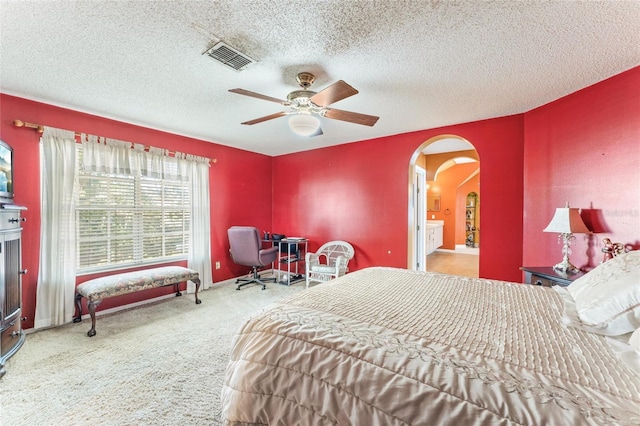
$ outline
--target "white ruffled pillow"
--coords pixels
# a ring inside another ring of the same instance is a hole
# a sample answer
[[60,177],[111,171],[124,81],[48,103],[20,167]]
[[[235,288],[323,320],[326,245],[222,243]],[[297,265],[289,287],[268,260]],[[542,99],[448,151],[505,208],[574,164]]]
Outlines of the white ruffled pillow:
[[615,336],[632,332],[640,327],[640,251],[633,251],[618,256],[600,265],[575,281],[564,289],[553,287],[562,295],[565,302],[565,311],[564,322],[569,325],[602,335]]

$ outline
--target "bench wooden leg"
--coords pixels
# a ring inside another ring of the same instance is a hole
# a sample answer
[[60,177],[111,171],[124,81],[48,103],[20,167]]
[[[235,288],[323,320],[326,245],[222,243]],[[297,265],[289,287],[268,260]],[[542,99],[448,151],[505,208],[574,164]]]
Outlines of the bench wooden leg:
[[[200,278],[196,279],[190,280],[196,284],[195,297],[195,303],[197,304],[201,304],[201,300],[198,297],[198,293],[201,283]],[[181,283],[177,283],[175,284],[176,290],[176,297],[181,296],[182,294],[179,289],[179,284]]]
[[95,325],[96,321],[96,317],[95,315],[97,304],[98,306],[101,301],[102,300],[95,300],[97,301],[92,301],[88,303],[89,314],[90,314],[92,325],[91,323],[91,328],[87,333],[88,337],[92,337],[96,335]]
[[81,300],[82,296],[78,293],[76,293],[75,298],[75,303],[76,311],[77,315],[73,318],[73,323],[77,323],[82,321],[82,309]]
[[199,278],[191,280],[196,284],[195,295],[195,303],[197,304],[201,304],[201,300],[198,297],[198,292],[200,288],[201,282]]

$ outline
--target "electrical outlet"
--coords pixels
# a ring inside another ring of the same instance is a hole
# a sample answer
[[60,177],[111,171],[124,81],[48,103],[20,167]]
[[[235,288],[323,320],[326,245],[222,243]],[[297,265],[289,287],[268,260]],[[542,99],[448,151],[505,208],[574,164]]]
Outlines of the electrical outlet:
[[220,261],[216,261],[215,264],[215,269],[220,269],[221,266]]

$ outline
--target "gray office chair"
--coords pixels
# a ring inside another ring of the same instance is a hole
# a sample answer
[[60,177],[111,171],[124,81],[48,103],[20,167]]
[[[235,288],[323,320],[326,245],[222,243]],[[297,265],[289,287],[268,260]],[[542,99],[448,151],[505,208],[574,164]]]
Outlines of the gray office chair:
[[258,269],[268,265],[276,260],[278,249],[277,247],[262,248],[262,243],[259,230],[254,227],[238,226],[234,226],[228,229],[228,235],[230,246],[230,253],[233,261],[237,264],[252,267],[252,276],[245,278],[238,278],[235,284],[239,284],[236,289],[239,290],[243,286],[253,283],[257,283],[262,285],[262,290],[266,289],[266,282],[276,282],[276,278],[263,278],[258,275]]

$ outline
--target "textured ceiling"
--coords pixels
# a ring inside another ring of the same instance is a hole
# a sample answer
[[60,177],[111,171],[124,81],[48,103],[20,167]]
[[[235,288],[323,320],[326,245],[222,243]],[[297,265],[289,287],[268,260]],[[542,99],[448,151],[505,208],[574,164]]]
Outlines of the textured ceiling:
[[[633,0],[589,1],[353,1],[345,0],[97,1],[0,1],[0,88],[1,92],[269,155],[276,155],[475,120],[525,112],[640,64],[640,2]],[[230,93],[227,89],[240,88],[281,99],[298,87],[294,76],[301,71],[313,72],[317,78],[311,89],[318,91],[338,80],[345,80],[361,93],[331,105],[337,108],[381,117],[374,128],[322,118],[323,135],[310,138],[299,137],[289,130],[286,116],[248,127],[239,123],[283,110],[279,104]],[[202,53],[220,39],[258,61],[240,73],[224,67]],[[31,117],[14,117],[29,121]]]

